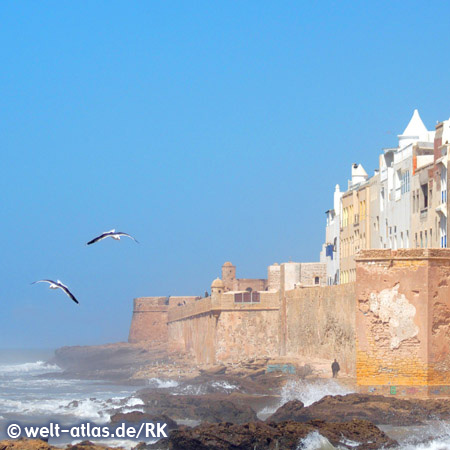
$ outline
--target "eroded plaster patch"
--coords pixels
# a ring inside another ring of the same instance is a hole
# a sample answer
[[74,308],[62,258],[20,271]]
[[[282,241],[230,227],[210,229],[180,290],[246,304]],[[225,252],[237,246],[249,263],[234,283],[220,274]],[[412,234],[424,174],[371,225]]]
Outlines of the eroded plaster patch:
[[392,288],[385,289],[378,293],[371,293],[369,299],[370,307],[370,311],[381,320],[384,324],[388,324],[390,336],[390,348],[394,349],[399,347],[402,341],[417,336],[419,330],[414,321],[416,310],[415,306],[410,303],[404,294],[398,294],[399,283]]

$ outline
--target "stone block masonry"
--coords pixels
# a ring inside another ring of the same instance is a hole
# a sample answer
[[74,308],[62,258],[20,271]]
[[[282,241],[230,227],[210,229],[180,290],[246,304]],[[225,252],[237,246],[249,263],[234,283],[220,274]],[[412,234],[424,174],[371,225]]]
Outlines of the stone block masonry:
[[168,339],[167,321],[168,319],[168,297],[141,297],[134,299],[133,305],[133,312],[128,341],[131,343],[143,342],[154,343],[167,343]]
[[286,355],[316,357],[327,359],[338,359],[342,372],[351,375],[355,375],[356,362],[355,353],[355,283],[342,285],[308,288],[290,290],[285,292],[286,302]]
[[[129,342],[165,342],[169,351],[182,352],[194,362],[210,364],[235,362],[252,358],[286,356],[295,358],[312,357],[339,361],[343,373],[355,375],[360,391],[389,395],[412,396],[450,396],[450,249],[408,249],[404,250],[362,250],[356,260],[356,282],[337,286],[297,287],[290,290],[285,265],[275,266],[269,276],[269,282],[279,281],[279,290],[259,291],[224,291],[225,284],[220,278],[213,281],[210,297],[147,297],[135,299]],[[234,279],[233,265],[224,265],[229,281]]]
[[409,396],[407,387],[418,395],[448,395],[450,383],[450,249],[413,249],[411,250],[368,250],[360,252],[356,261],[356,367],[357,381],[363,391],[382,393],[387,391],[393,394],[404,393]]

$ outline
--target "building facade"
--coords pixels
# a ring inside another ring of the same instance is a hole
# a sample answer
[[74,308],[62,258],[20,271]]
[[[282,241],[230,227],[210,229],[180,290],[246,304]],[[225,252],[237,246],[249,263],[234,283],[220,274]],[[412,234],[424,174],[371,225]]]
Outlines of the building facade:
[[[336,205],[336,191],[333,210],[327,210],[326,239],[321,252],[321,261],[326,263],[328,284],[353,282],[356,278],[356,269],[355,258],[359,251],[369,249],[436,248],[446,248],[449,229],[447,200],[448,194],[448,150],[450,138],[450,120],[437,123],[435,131],[429,131],[425,126],[416,109],[402,134],[398,135],[398,147],[384,149],[379,158],[379,167],[371,178],[360,164],[352,164],[352,176],[348,183],[348,190],[339,194],[339,205]],[[330,252],[330,248],[337,249],[337,255]],[[339,221],[339,233],[335,221],[337,217]],[[335,262],[335,255],[339,262]]]

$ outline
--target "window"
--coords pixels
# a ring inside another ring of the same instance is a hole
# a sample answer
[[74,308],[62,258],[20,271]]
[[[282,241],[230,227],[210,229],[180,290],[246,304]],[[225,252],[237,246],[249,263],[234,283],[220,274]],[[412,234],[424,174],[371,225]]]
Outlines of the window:
[[446,203],[447,199],[447,170],[444,166],[442,167],[441,168],[440,174],[441,182],[441,203]]
[[316,276],[314,279],[314,284],[317,285],[318,285],[320,280],[319,281],[319,277]]
[[428,208],[428,184],[429,183],[421,185],[421,187],[423,200],[422,202],[421,209],[425,209]]
[[410,191],[410,175],[408,170],[404,172],[401,177],[401,193],[402,195]]
[[439,220],[440,236],[440,244],[441,248],[447,248],[447,235],[446,237],[447,231],[447,221],[445,218],[441,218],[440,222]]
[[250,292],[246,292],[234,294],[234,302],[237,303],[259,303],[260,301],[260,293],[255,291]]

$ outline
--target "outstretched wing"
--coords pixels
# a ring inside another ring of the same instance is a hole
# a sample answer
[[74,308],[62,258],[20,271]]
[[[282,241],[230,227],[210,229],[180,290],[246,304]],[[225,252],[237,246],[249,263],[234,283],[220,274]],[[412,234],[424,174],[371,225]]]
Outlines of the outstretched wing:
[[118,233],[114,233],[119,236],[124,236],[128,237],[132,239],[137,243],[139,243],[134,237],[126,233],[122,232],[116,232]]
[[78,304],[79,303],[77,299],[75,297],[70,291],[67,286],[66,286],[60,282],[58,284],[59,288],[65,292],[74,302]]
[[51,280],[45,279],[41,280],[38,280],[34,282],[30,283],[33,284],[34,284],[42,282],[46,282],[52,284],[57,284],[56,282]]
[[95,243],[105,238],[106,238],[111,235],[114,234],[114,231],[107,231],[109,232],[105,232],[98,236],[93,239],[86,244],[86,245],[90,245]]

